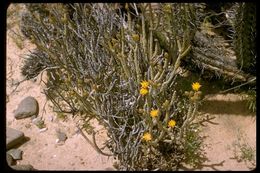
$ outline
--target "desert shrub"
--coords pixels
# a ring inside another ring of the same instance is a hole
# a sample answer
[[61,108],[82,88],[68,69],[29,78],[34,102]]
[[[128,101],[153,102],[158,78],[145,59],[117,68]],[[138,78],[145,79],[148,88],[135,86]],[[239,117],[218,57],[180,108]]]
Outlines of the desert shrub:
[[[26,78],[27,79],[31,79],[39,75],[40,72],[47,67],[48,67],[49,63],[49,62],[47,58],[47,54],[41,51],[37,50],[30,52],[29,54],[24,57],[24,64],[21,68],[21,72]],[[42,59],[45,59],[43,62]]]
[[[201,98],[200,84],[190,81],[190,90],[185,92],[175,88],[178,82],[180,61],[189,53],[191,40],[199,21],[199,5],[179,3],[181,4],[159,4],[155,6],[148,4],[125,4],[124,10],[114,10],[114,4],[49,4],[44,6],[48,12],[40,16],[38,10],[29,10],[26,15],[26,22],[21,23],[24,32],[44,55],[35,54],[40,64],[44,64],[44,69],[48,71],[49,78],[44,91],[54,106],[54,110],[59,113],[69,113],[82,119],[85,130],[96,134],[90,124],[90,120],[95,119],[107,129],[108,137],[106,144],[113,156],[120,161],[119,170],[176,170],[181,162],[188,160],[187,158],[199,152],[200,142],[196,144],[196,148],[191,150],[186,145],[193,145],[192,140],[200,141],[198,134],[191,133],[191,129],[197,128],[194,124],[198,106]],[[41,9],[40,5],[32,8]]]

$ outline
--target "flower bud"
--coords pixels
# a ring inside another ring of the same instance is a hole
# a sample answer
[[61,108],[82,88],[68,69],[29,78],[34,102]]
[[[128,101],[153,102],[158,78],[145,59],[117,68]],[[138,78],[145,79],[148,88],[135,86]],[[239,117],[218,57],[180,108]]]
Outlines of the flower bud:
[[139,35],[137,34],[132,34],[132,39],[136,42],[138,42],[140,39]]
[[169,54],[166,52],[165,51],[164,58],[167,59],[169,58]]
[[169,100],[167,100],[163,103],[162,107],[164,108],[167,108],[169,105]]
[[190,95],[188,91],[185,91],[184,94],[185,96],[189,96]]
[[144,113],[144,109],[141,109],[141,108],[137,110],[139,114],[140,113],[143,114]]

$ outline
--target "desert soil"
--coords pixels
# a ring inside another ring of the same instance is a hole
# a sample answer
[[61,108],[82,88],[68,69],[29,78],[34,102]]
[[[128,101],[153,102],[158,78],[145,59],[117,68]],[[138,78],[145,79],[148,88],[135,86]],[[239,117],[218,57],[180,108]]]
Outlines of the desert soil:
[[[77,130],[76,124],[79,120],[69,118],[65,121],[58,119],[56,113],[52,112],[51,103],[47,101],[46,97],[43,93],[44,85],[41,81],[41,74],[34,80],[27,80],[23,82],[16,88],[15,83],[25,78],[21,75],[20,68],[23,64],[23,56],[36,46],[30,44],[28,40],[24,40],[21,48],[17,44],[17,39],[15,42],[13,31],[18,31],[18,24],[7,29],[6,48],[6,126],[22,131],[30,139],[19,147],[23,152],[23,159],[17,162],[17,164],[30,164],[35,168],[41,170],[114,170],[113,165],[114,159],[111,157],[109,158],[98,153],[85,140]],[[205,148],[207,161],[199,168],[194,170],[249,170],[254,169],[255,165],[244,161],[239,162],[234,158],[235,141],[252,148],[254,156],[256,148],[256,120],[255,115],[249,112],[241,96],[233,94],[215,94],[206,96],[206,101],[200,110],[203,114],[216,117],[211,121],[215,124],[207,123],[202,128],[202,134],[207,136],[204,142],[208,146]],[[44,132],[39,132],[38,126],[33,125],[30,118],[18,120],[15,119],[13,114],[21,100],[30,95],[38,100],[39,106],[39,116],[42,116],[48,129]],[[67,134],[68,138],[63,145],[56,144],[56,130],[59,129]],[[100,131],[97,137],[97,141],[98,145],[102,145],[106,138],[105,130],[100,125],[95,125]],[[11,22],[15,20],[14,15],[8,17],[7,22]],[[13,10],[18,7],[12,4],[7,10]],[[42,80],[47,80],[43,72]]]

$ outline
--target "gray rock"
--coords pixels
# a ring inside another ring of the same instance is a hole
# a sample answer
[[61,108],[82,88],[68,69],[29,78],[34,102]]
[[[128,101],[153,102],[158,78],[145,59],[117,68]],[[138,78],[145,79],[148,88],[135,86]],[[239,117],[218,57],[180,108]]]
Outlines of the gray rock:
[[12,169],[17,170],[38,170],[34,168],[33,167],[33,166],[29,164],[27,165],[17,165],[11,166]]
[[17,145],[17,144],[22,142],[25,138],[24,133],[15,129],[7,127],[6,132],[6,148],[7,150],[12,148],[13,146]]
[[14,160],[21,160],[22,158],[22,152],[23,154],[22,150],[18,149],[12,149],[6,152],[11,155]]
[[27,97],[21,101],[19,105],[18,106],[18,107],[14,113],[14,117],[17,119],[20,119],[30,117],[34,115],[37,115],[39,110],[39,108],[38,103],[36,99],[30,96]]
[[6,156],[7,164],[10,166],[15,164],[15,160],[13,158],[10,154],[6,153]]
[[56,130],[56,134],[58,139],[59,139],[59,141],[65,142],[67,138],[67,135],[64,133],[58,130]]

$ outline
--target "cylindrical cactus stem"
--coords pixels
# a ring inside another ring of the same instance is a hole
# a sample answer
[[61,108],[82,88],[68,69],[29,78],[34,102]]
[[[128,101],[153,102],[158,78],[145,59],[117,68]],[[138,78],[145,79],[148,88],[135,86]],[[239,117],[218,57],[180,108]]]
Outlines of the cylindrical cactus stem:
[[160,132],[159,137],[155,139],[155,140],[151,142],[151,145],[157,145],[160,140],[165,136],[165,131],[164,130]]
[[168,133],[168,129],[163,126],[162,122],[158,121],[160,120],[158,118],[156,122],[157,122],[157,125],[160,131],[164,131]]
[[190,103],[188,110],[187,115],[186,113],[186,118],[183,123],[181,127],[180,128],[180,138],[182,138],[184,133],[185,133],[186,129],[187,126],[189,122],[189,118],[190,118],[192,111],[193,107]]
[[163,70],[161,73],[161,74],[158,79],[155,79],[156,84],[157,83],[161,82],[162,78],[163,79],[165,72],[168,67],[166,66],[168,66],[169,58],[170,57],[166,57],[164,61]]
[[181,57],[182,58],[188,54],[191,49],[191,45],[190,44],[187,48],[187,50],[186,48],[183,52],[182,50]]
[[149,60],[150,61],[152,62],[153,58],[152,60],[153,56],[153,30],[150,29],[149,32],[149,45],[148,43],[149,50],[148,54]]
[[[147,46],[146,34],[145,25],[145,20],[144,13],[141,13],[141,18],[142,32],[142,37],[141,41],[143,48],[144,54],[144,58],[147,62],[148,61]],[[143,8],[143,11],[145,11],[144,7],[142,5],[141,8]]]
[[177,36],[176,41],[177,39],[177,45],[179,54],[181,54],[183,47],[181,45],[180,40]]
[[183,21],[185,25],[184,30],[185,30],[184,32],[184,36],[182,40],[182,51],[183,51],[185,47],[188,42],[190,31],[189,23],[188,23],[190,19],[188,18],[187,13],[188,11],[189,13],[189,10],[187,6],[187,4],[183,4],[183,8],[185,9],[182,10],[185,18],[185,20]]
[[174,91],[174,94],[173,92],[172,97],[168,108],[169,110],[172,106],[175,100],[176,96],[176,91]]
[[137,77],[137,83],[140,83],[141,81],[140,82],[141,78],[141,71],[139,66],[139,62],[137,58],[138,44],[135,44],[134,53],[134,59],[135,69]]
[[120,55],[120,61],[122,65],[123,70],[128,80],[130,77],[130,72],[126,63],[125,56],[124,54],[120,54],[119,57]]
[[189,123],[191,123],[195,118],[196,113],[198,108],[198,105],[197,100],[194,104],[194,108],[191,114],[189,119]]
[[183,57],[187,55],[191,48],[190,44],[185,50],[185,47],[182,47],[180,42],[179,38],[176,38],[177,40],[178,49],[179,53],[176,61],[174,65],[174,71],[173,69],[174,74],[175,74],[180,65],[180,62]]
[[[158,43],[159,44],[157,40],[155,43],[155,47],[151,57],[151,60],[154,60],[157,55],[158,58],[158,54],[159,48],[157,47],[159,47]],[[155,65],[154,62],[153,65]],[[160,55],[159,54],[159,56],[160,56]]]
[[166,123],[166,127],[169,120],[169,109],[167,109],[166,112],[165,116],[164,121]]
[[149,133],[152,134],[152,130],[153,126],[152,118],[151,118],[149,113],[151,109],[151,105],[149,95],[151,94],[148,94],[147,99],[146,97],[145,103],[143,107],[143,109],[145,112],[144,111],[145,117],[146,122],[149,127]]
[[168,80],[167,80],[163,83],[161,88],[160,91],[161,92],[165,90],[170,82],[172,82],[172,80],[176,74],[175,75],[175,70],[173,70],[170,74]]
[[127,16],[128,26],[129,30],[132,30],[132,21],[130,12],[129,8],[129,4],[127,2],[125,7],[127,11]]

